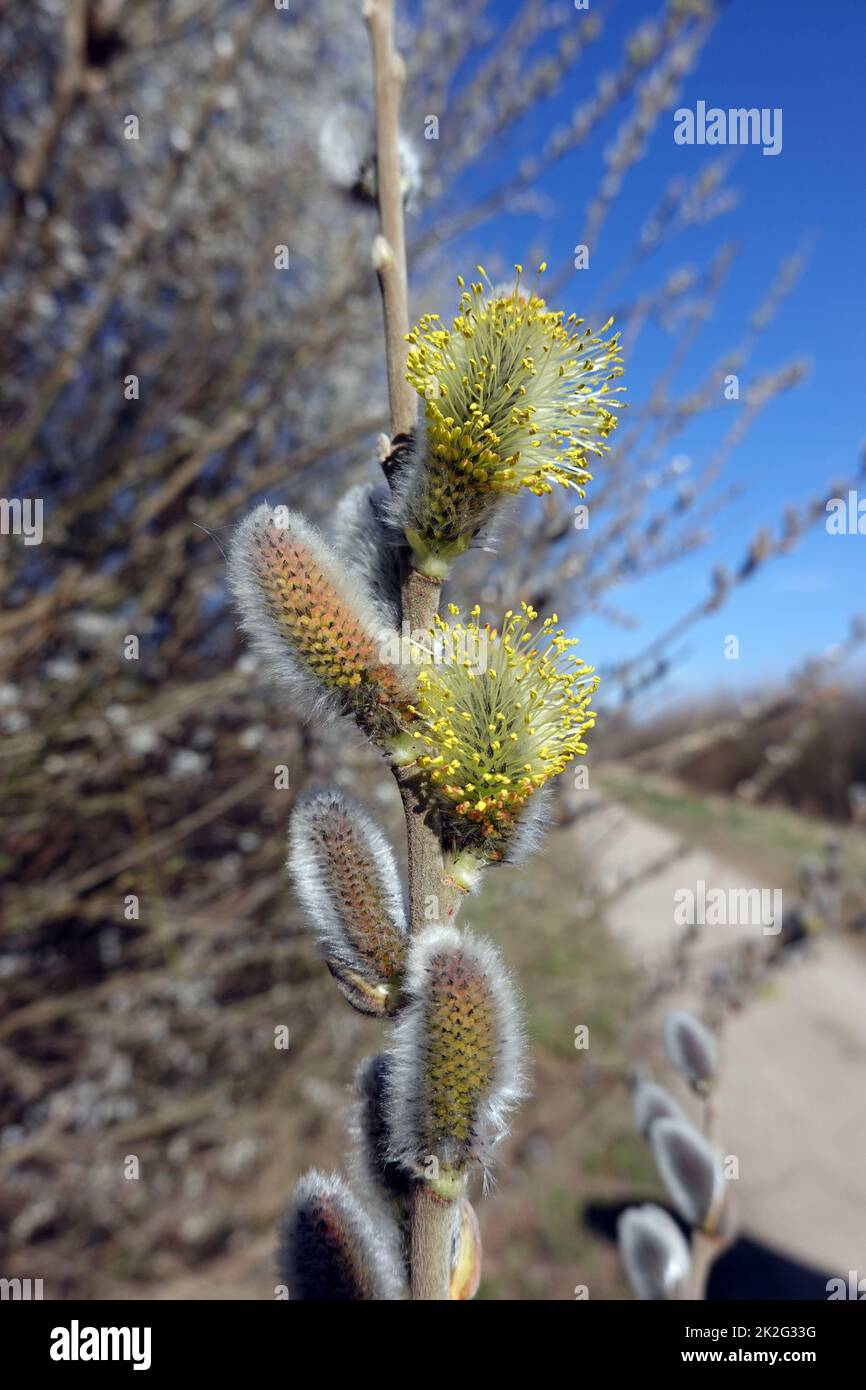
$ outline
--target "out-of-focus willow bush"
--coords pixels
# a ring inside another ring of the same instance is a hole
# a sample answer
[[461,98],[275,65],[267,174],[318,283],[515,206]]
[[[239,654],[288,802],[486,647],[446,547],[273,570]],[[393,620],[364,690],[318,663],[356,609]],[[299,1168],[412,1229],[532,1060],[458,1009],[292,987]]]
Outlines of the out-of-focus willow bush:
[[[81,1290],[88,1277],[63,1252],[76,1224],[121,1236],[123,1274],[146,1278],[150,1247],[134,1246],[127,1219],[143,1199],[136,1184],[101,1183],[91,1136],[159,1145],[181,1124],[188,1143],[206,1151],[215,1127],[276,1084],[274,1041],[250,1028],[246,1010],[291,1002],[310,967],[286,928],[280,828],[309,770],[335,750],[263,687],[254,700],[226,594],[223,544],[232,520],[264,496],[321,520],[353,482],[375,480],[376,438],[387,421],[372,255],[370,61],[358,0],[329,0],[279,11],[271,0],[33,0],[0,9],[0,430],[0,495],[44,500],[43,544],[3,535],[0,549],[6,604],[0,620],[0,708],[4,897],[3,1144],[19,1175],[11,1213],[17,1239],[54,1235],[58,1285]],[[587,11],[529,0],[505,21],[493,0],[422,0],[401,8],[398,42],[408,67],[402,128],[413,306],[452,303],[452,266],[483,262],[495,278],[514,258],[499,255],[501,229],[514,214],[532,217],[551,300],[576,304],[570,249],[545,246],[546,176],[556,168],[602,168],[576,223],[574,240],[599,246],[623,185],[696,65],[724,6],[714,0],[663,0],[634,20],[601,2]],[[574,546],[573,501],[525,494],[495,556],[468,554],[455,596],[503,610],[514,593],[566,620],[590,609],[622,622],[611,589],[703,544],[706,526],[730,499],[723,468],[753,419],[804,376],[799,359],[753,375],[750,356],[802,267],[792,255],[725,353],[686,391],[675,378],[737,264],[722,221],[736,204],[724,161],[709,157],[699,178],[660,187],[609,298],[629,361],[640,359],[644,330],[662,331],[670,345],[647,399],[631,398],[614,453],[597,466],[592,531]],[[708,612],[823,512],[823,498],[795,505],[684,616],[685,625]],[[680,431],[717,401],[724,373],[738,370],[751,382],[739,412],[711,455],[691,474],[676,456]],[[643,659],[616,673],[627,694],[660,674],[678,626],[652,637]],[[169,1167],[161,1170],[165,1240],[181,1268],[190,1251],[171,1246],[183,1179]],[[718,249],[705,266],[690,259],[691,229],[719,220]],[[221,1250],[227,1233],[209,1226],[190,1236],[190,1250]],[[317,1011],[298,992],[298,1031],[315,1038]],[[595,43],[612,28],[619,59],[602,71]],[[683,251],[677,270],[659,272],[653,253],[672,244]],[[39,1208],[47,1166],[57,1171],[55,1211]],[[564,117],[538,118],[559,93],[571,96]],[[355,752],[340,745],[340,778],[353,781]],[[426,139],[431,113],[440,120],[439,139]]]

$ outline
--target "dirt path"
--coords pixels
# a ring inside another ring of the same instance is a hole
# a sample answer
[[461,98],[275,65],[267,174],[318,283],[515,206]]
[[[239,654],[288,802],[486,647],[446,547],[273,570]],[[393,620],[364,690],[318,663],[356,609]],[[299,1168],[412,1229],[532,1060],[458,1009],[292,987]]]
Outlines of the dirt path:
[[[814,955],[780,973],[774,997],[756,1001],[729,1022],[724,1035],[724,1066],[719,1105],[720,1131],[725,1152],[739,1157],[738,1206],[742,1230],[833,1275],[846,1277],[851,1269],[866,1278],[866,960],[853,944],[838,938],[822,941]],[[674,891],[703,882],[724,889],[758,885],[735,866],[697,847],[615,899],[607,909],[610,928],[631,953],[653,961],[682,931],[674,923]],[[607,805],[580,831],[583,850],[599,884],[613,885],[623,873],[655,862],[676,848],[677,836],[619,807]],[[743,927],[703,927],[697,951],[718,949],[723,933],[732,939]]]

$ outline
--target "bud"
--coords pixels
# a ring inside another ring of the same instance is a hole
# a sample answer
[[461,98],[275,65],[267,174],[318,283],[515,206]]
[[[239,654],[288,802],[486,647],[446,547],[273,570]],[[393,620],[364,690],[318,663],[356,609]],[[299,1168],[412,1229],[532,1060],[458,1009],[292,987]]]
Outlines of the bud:
[[311,1169],[297,1186],[282,1224],[278,1263],[279,1277],[287,1286],[293,1301],[348,1301],[399,1300],[403,1295],[403,1277],[391,1234],[376,1229],[344,1181],[336,1173],[328,1176]]
[[686,1117],[681,1107],[672,1095],[662,1086],[652,1081],[639,1079],[634,1087],[633,1102],[636,1128],[641,1135],[648,1137],[656,1120],[663,1118],[674,1118],[685,1121]]
[[324,708],[353,715],[371,738],[383,743],[400,733],[407,695],[396,669],[381,659],[380,652],[391,633],[375,606],[345,574],[345,567],[314,528],[298,515],[263,503],[240,524],[233,538],[229,560],[229,580],[244,627],[272,674],[286,685],[309,717]]
[[447,926],[424,931],[411,942],[404,990],[409,1001],[395,1025],[392,1064],[388,1078],[389,1156],[417,1175],[442,1179],[445,1186],[474,1159],[485,1161],[491,1149],[506,1134],[508,1114],[523,1093],[523,1039],[514,992],[496,949],[487,941]]
[[401,617],[400,569],[399,559],[402,537],[386,519],[388,489],[368,484],[351,488],[340,501],[334,515],[334,546],[340,557],[362,584],[366,592],[392,628],[399,628]]
[[473,1299],[480,1285],[481,1273],[481,1240],[478,1220],[473,1207],[467,1198],[463,1197],[460,1202],[458,1217],[453,1234],[450,1291],[452,1301],[467,1301]]
[[319,942],[321,953],[345,997],[362,1013],[381,1015],[394,1009],[409,941],[400,882],[392,852],[381,831],[355,802],[338,791],[328,790],[305,795],[298,803],[290,820],[288,865],[300,901]]
[[715,1039],[705,1026],[685,1011],[673,1011],[666,1016],[664,1024],[664,1036],[667,1055],[671,1063],[685,1080],[697,1091],[706,1092],[717,1074],[718,1066],[718,1047]]
[[[377,162],[375,151],[375,133],[373,121],[358,114],[357,108],[339,104],[321,124],[319,140],[319,156],[322,169],[331,182],[362,203],[375,205],[378,197]],[[405,207],[413,208],[422,187],[421,162],[415,144],[401,132],[398,136],[401,188]]]
[[482,280],[466,289],[461,278],[460,312],[448,330],[438,315],[425,315],[409,335],[408,378],[425,403],[424,447],[419,449],[414,465],[396,480],[395,518],[412,546],[416,568],[434,577],[445,577],[452,563],[490,523],[499,504],[524,489],[540,494],[550,492],[553,480],[583,494],[589,458],[609,450],[605,440],[615,426],[619,387],[610,385],[621,373],[618,338],[596,338],[576,317],[549,310],[535,290],[522,286],[520,266],[513,286],[502,291],[493,287],[480,267]]
[[687,1121],[674,1118],[660,1118],[652,1125],[649,1137],[657,1169],[677,1209],[686,1221],[710,1233],[718,1229],[725,1198],[725,1181],[720,1161],[704,1136]]
[[690,1272],[691,1264],[689,1247],[679,1227],[667,1212],[652,1203],[626,1210],[619,1218],[617,1228],[619,1250],[629,1282],[636,1296],[643,1300],[672,1300],[680,1296]]

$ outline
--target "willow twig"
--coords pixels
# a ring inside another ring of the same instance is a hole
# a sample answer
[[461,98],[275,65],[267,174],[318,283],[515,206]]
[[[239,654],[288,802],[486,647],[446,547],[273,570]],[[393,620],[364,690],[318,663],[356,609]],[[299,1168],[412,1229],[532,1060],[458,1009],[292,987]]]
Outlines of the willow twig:
[[[382,295],[392,442],[410,433],[416,422],[416,395],[406,376],[406,336],[409,330],[405,229],[399,153],[399,108],[405,72],[403,62],[394,45],[394,0],[366,0],[364,11],[372,49],[376,117],[378,198],[381,230],[374,243],[373,256]],[[396,772],[407,825],[410,928],[414,935],[425,927],[431,907],[438,921],[454,921],[462,892],[445,881],[440,841],[429,819],[410,767]],[[411,1298],[434,1301],[449,1299],[450,1255],[453,1203],[431,1193],[423,1180],[414,1189],[411,1226]],[[406,564],[402,586],[402,617],[412,631],[429,630],[439,609],[441,584],[418,574]]]

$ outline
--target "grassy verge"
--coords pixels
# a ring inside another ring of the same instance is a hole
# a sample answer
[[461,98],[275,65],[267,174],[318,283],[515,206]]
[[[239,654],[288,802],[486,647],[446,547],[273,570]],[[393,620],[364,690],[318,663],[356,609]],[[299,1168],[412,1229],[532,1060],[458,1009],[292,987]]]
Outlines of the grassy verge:
[[[500,1180],[492,1198],[479,1206],[486,1252],[481,1298],[574,1299],[576,1286],[586,1285],[591,1298],[629,1298],[614,1244],[586,1223],[587,1210],[634,1198],[658,1200],[661,1190],[647,1145],[634,1132],[626,1073],[633,1062],[626,1041],[636,979],[601,920],[579,921],[574,907],[582,885],[573,832],[552,834],[542,855],[523,870],[499,870],[489,873],[480,896],[464,905],[466,923],[496,940],[525,997],[531,1052],[531,1093],[516,1118],[515,1133],[499,1163]],[[575,1048],[575,1027],[587,1027],[588,1047]]]
[[753,805],[731,798],[702,794],[667,780],[644,776],[622,765],[596,769],[595,784],[606,796],[658,824],[666,826],[691,843],[699,844],[751,872],[771,873],[774,881],[786,888],[794,888],[802,859],[818,857],[830,833],[840,834],[844,842],[846,870],[852,882],[866,874],[866,840],[861,829],[834,827],[824,820],[777,806]]

